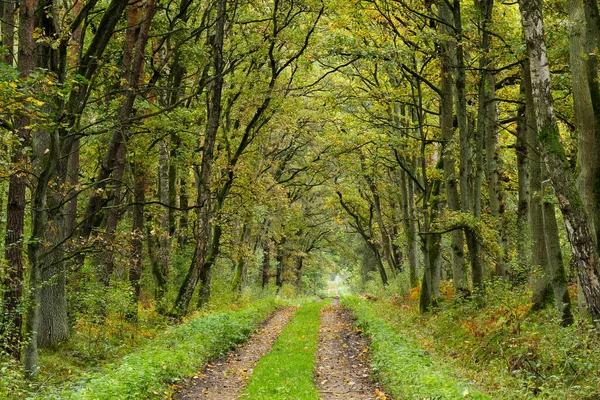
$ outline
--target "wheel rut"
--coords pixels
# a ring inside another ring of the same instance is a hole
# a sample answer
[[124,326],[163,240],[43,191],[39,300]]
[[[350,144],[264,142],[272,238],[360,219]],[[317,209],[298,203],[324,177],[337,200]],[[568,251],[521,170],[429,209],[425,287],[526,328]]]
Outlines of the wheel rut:
[[322,400],[338,399],[353,400],[373,399],[382,400],[389,399],[382,390],[377,382],[372,378],[370,364],[368,356],[368,342],[355,331],[351,312],[341,307],[338,298],[334,298],[331,305],[323,307],[321,314],[321,323],[319,337],[319,344],[316,362],[316,385],[320,392]]
[[237,348],[233,350],[227,355],[207,364],[198,374],[188,380],[174,397],[181,400],[199,399],[222,400],[233,400],[239,397],[259,360],[270,350],[283,329],[287,325],[295,311],[296,307],[286,307],[275,312],[250,339]]

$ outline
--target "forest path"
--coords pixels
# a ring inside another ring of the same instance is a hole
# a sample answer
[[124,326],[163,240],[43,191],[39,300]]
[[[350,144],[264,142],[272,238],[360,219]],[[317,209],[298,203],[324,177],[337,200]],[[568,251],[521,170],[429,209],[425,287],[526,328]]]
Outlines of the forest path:
[[372,373],[368,357],[368,342],[355,331],[351,312],[341,307],[338,298],[334,298],[331,304],[321,308],[321,323],[319,337],[319,344],[316,362],[315,378],[317,387],[320,391],[322,400],[338,399],[351,400],[374,399],[383,400],[387,398],[380,388],[379,384],[372,379]]
[[264,324],[260,330],[251,336],[249,340],[227,355],[209,363],[188,383],[189,387],[178,394],[174,397],[181,400],[198,399],[225,400],[237,399],[245,387],[252,373],[253,369],[261,358],[270,351],[274,343],[295,312],[296,307],[285,307],[275,312]]

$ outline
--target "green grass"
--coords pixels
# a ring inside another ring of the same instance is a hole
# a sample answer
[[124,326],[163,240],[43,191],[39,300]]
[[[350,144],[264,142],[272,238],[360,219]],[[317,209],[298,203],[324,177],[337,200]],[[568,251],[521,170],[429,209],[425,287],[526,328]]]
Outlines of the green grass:
[[280,336],[269,353],[259,361],[254,371],[243,398],[255,400],[269,399],[278,400],[319,400],[319,393],[315,386],[313,375],[315,364],[315,354],[317,349],[320,318],[320,310],[326,302],[306,304],[297,311],[290,322],[283,330]]
[[186,377],[200,368],[203,364],[246,339],[250,333],[254,331],[260,322],[276,309],[276,305],[274,299],[266,299],[235,311],[221,312],[197,317],[181,325],[168,330],[146,345],[122,359],[119,363],[106,370],[92,374],[80,382],[76,387],[59,393],[47,394],[43,398],[60,399],[147,399],[167,397],[172,391],[169,385]]
[[373,368],[388,394],[399,399],[488,399],[488,397],[480,392],[473,386],[456,378],[449,364],[437,359],[432,359],[426,350],[416,341],[405,335],[386,321],[385,312],[378,303],[373,303],[354,297],[346,297],[341,300],[344,306],[350,308],[358,319],[359,325],[371,339],[371,355],[373,362]]

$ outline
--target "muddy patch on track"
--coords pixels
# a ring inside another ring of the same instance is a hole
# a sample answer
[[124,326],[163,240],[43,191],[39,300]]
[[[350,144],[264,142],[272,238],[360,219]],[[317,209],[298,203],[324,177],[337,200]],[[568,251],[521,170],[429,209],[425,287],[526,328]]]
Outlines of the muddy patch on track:
[[319,344],[316,363],[316,383],[321,395],[322,400],[338,399],[351,400],[375,399],[379,400],[390,399],[383,392],[378,383],[372,379],[370,364],[368,356],[368,342],[355,331],[351,312],[341,307],[335,298],[331,305],[324,307],[321,312],[321,324],[319,338]]
[[292,306],[276,311],[249,340],[236,349],[232,350],[228,355],[207,364],[198,374],[187,381],[174,397],[181,400],[198,399],[227,400],[237,399],[245,387],[252,373],[253,369],[261,357],[265,355],[271,348],[283,329],[290,320],[296,309]]

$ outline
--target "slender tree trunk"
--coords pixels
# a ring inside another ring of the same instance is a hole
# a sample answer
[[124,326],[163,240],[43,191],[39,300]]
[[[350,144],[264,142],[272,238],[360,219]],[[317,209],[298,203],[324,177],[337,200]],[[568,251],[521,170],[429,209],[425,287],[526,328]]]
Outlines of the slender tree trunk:
[[[3,327],[1,332],[7,342],[3,344],[11,356],[19,360],[20,345],[23,338],[21,334],[22,320],[21,313],[18,308],[22,301],[23,285],[23,239],[26,199],[26,170],[27,160],[22,150],[29,146],[31,132],[29,127],[30,121],[26,115],[20,115],[15,118],[15,131],[21,143],[22,148],[14,149],[11,154],[11,161],[16,171],[9,177],[9,185],[7,211],[7,220],[5,240],[5,257],[7,264],[6,274],[2,282],[5,289],[3,293],[4,314],[0,322]],[[26,0],[21,3],[19,13],[18,39],[19,43],[17,68],[21,77],[26,79],[34,69],[34,45],[33,35],[35,24],[35,16],[36,0]],[[14,28],[5,26],[9,21],[3,20],[3,40],[10,40],[11,36],[9,30]],[[4,8],[5,18],[9,18],[10,8]],[[14,8],[11,19],[14,25]]]
[[400,185],[402,200],[402,207],[404,230],[406,235],[408,259],[409,265],[410,283],[413,288],[419,286],[418,269],[418,262],[417,243],[415,239],[416,233],[416,222],[410,211],[410,206],[411,200],[409,196],[409,180],[407,179],[405,171],[400,171]]
[[179,221],[179,236],[178,243],[181,247],[187,245],[188,227],[189,212],[188,209],[189,206],[187,190],[187,183],[186,174],[182,173],[180,177],[179,198],[179,205],[182,210],[181,215]]
[[[455,56],[454,81],[456,112],[459,133],[460,151],[460,186],[461,210],[465,213],[475,214],[475,200],[473,196],[475,186],[473,164],[473,153],[471,145],[471,134],[468,124],[466,90],[466,71],[464,57],[462,21],[460,0],[455,0],[452,9],[453,13],[454,33],[456,40]],[[477,241],[476,234],[472,229],[466,228],[464,232],[468,249],[471,266],[471,276],[473,284],[473,288],[478,298],[483,295],[483,286],[484,273]]]
[[5,0],[0,5],[2,8],[2,21],[1,25],[2,35],[2,43],[7,53],[4,58],[4,62],[8,65],[12,66],[15,62],[14,57],[14,43],[15,15],[17,0]]
[[597,249],[583,202],[571,173],[561,140],[553,109],[553,101],[550,88],[550,74],[544,37],[542,13],[540,3],[534,0],[521,0],[520,5],[523,29],[529,58],[529,67],[531,75],[532,89],[538,132],[543,158],[562,213],[573,254],[573,262],[577,269],[579,278],[592,316],[596,324],[600,324],[600,270]]
[[[524,269],[531,264],[531,253],[528,245],[531,239],[529,219],[530,201],[530,168],[531,162],[528,160],[530,152],[528,148],[530,144],[528,139],[527,114],[526,105],[518,108],[517,125],[517,140],[515,148],[516,152],[518,176],[518,198],[517,221],[517,237],[518,259],[520,268]],[[521,95],[526,98],[525,89],[525,83],[521,81]]]
[[[553,292],[555,305],[561,319],[561,325],[566,326],[571,325],[574,321],[572,315],[566,275],[562,257],[562,253],[558,233],[558,228],[556,219],[554,202],[543,200],[543,216],[547,256],[549,269],[548,274]],[[542,187],[543,192],[547,191]],[[548,197],[544,196],[545,200]]]
[[112,178],[113,184],[110,190],[110,194],[109,198],[105,233],[103,237],[103,241],[105,247],[99,272],[100,281],[104,285],[108,287],[110,284],[111,277],[115,268],[115,236],[122,211],[122,203],[123,197],[122,192],[123,180],[125,169],[125,162],[126,152],[125,143],[121,143],[117,152],[115,168]]
[[158,261],[161,265],[163,278],[168,281],[171,260],[170,257],[171,245],[170,226],[172,209],[166,209],[163,205],[170,205],[170,200],[171,190],[169,178],[169,160],[168,143],[164,140],[159,143],[159,158],[160,162],[158,174],[158,196],[161,204],[160,213],[158,218],[159,224],[158,242],[159,246],[158,253]]
[[276,273],[276,280],[277,294],[279,294],[284,283],[283,279],[283,275],[285,270],[285,265],[284,261],[286,257],[284,253],[283,244],[284,246],[286,239],[285,241],[285,237],[277,246],[276,251],[276,260],[277,264]]
[[296,287],[299,291],[302,287],[302,272],[304,261],[304,255],[297,255],[295,258],[295,263],[296,283]]
[[[223,53],[224,34],[227,0],[218,0],[217,18],[215,28],[215,36],[213,42],[213,81],[210,95],[206,133],[204,139],[203,154],[199,176],[197,204],[200,208],[198,212],[198,228],[196,240],[196,254],[180,288],[175,307],[175,313],[182,316],[187,312],[189,304],[199,279],[202,284],[200,299],[207,299],[210,292],[210,278],[212,263],[206,263],[207,247],[211,239],[212,195],[210,184],[212,173],[212,166],[217,132],[219,127],[222,107],[221,103],[223,83],[223,70],[224,66]],[[216,234],[214,232],[212,242]]]
[[367,175],[363,175],[368,185],[373,196],[373,202],[376,222],[379,228],[382,240],[382,247],[385,259],[392,273],[400,272],[400,266],[396,265],[393,256],[393,251],[391,241],[388,230],[383,219],[383,216],[381,206],[381,200],[377,188],[373,179]]
[[268,288],[269,283],[270,271],[270,245],[268,240],[264,245],[263,250],[262,275],[262,289]]
[[[478,161],[476,171],[477,176],[475,189],[481,188],[481,173],[483,169],[482,154],[485,147],[485,169],[491,214],[495,217],[497,229],[500,233],[503,243],[502,249],[504,254],[507,249],[506,234],[503,221],[504,207],[503,191],[501,185],[499,166],[497,119],[498,113],[495,84],[495,76],[489,54],[492,36],[490,31],[491,27],[493,7],[494,0],[484,0],[479,2],[479,24],[481,32],[481,51],[482,55],[479,62],[480,73],[479,88],[479,97],[477,121],[477,151],[476,157]],[[507,268],[505,257],[502,253],[496,265],[496,276],[506,276]],[[475,207],[475,217],[480,217],[480,207]],[[482,197],[480,191],[473,196],[476,201]]]
[[247,222],[243,224],[239,245],[235,246],[238,250],[238,253],[235,268],[234,277],[232,281],[232,291],[240,294],[243,288],[244,278],[244,273],[245,267],[247,263],[247,251],[249,244],[248,242],[250,238],[251,228],[251,224]]
[[134,316],[130,319],[137,320],[137,312],[141,289],[141,283],[143,248],[144,222],[145,186],[145,174],[143,166],[138,163],[133,163],[132,169],[134,182],[134,199],[133,212],[132,231],[131,248],[132,246],[131,261],[129,271],[129,281],[134,291]]
[[[441,56],[441,85],[442,93],[440,101],[440,126],[443,142],[442,152],[444,171],[444,184],[448,208],[451,211],[456,212],[460,211],[460,200],[457,186],[456,171],[456,163],[454,155],[456,144],[455,132],[453,125],[453,94],[454,90],[452,79],[452,44],[450,40],[440,42]],[[454,292],[456,297],[460,298],[470,295],[467,281],[466,268],[464,258],[464,233],[460,230],[452,230],[451,235],[452,261]],[[440,10],[440,19],[449,23],[452,19],[447,3],[441,2],[439,6]],[[446,25],[440,27],[443,33],[448,34],[452,33]]]

